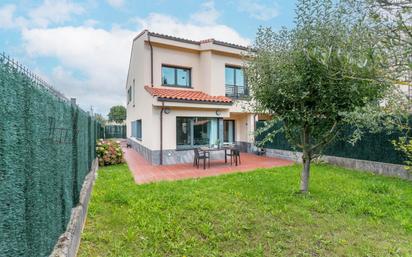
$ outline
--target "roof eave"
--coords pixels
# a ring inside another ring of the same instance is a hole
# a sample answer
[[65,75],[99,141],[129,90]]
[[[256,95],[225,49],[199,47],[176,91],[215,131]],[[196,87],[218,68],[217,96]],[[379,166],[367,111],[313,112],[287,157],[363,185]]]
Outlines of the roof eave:
[[185,99],[176,99],[161,97],[157,97],[158,102],[159,101],[170,102],[191,103],[204,104],[221,105],[231,105],[234,103],[232,102],[212,101],[191,100]]

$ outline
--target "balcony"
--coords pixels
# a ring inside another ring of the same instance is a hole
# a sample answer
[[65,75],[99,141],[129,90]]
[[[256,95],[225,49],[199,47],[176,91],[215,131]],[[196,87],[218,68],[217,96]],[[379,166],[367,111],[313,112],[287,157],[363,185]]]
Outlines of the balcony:
[[248,98],[249,94],[248,90],[246,86],[227,85],[225,85],[225,96],[228,97],[235,99],[244,99]]

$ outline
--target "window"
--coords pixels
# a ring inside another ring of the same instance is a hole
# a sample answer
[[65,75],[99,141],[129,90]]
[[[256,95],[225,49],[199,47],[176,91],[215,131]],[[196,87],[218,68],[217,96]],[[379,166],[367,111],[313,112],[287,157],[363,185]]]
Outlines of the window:
[[132,137],[133,137],[140,140],[142,139],[142,120],[140,119],[141,120],[132,121],[131,123],[132,133]]
[[191,87],[191,70],[188,68],[181,68],[163,65],[162,68],[162,85],[166,86],[185,87]]
[[242,98],[249,95],[248,94],[248,93],[245,81],[244,72],[242,68],[238,67],[226,66],[225,69],[225,86],[226,96],[234,98]]
[[133,79],[133,84],[132,91],[131,95],[132,93],[133,103],[133,108],[135,105],[135,79]]
[[132,96],[132,91],[131,93],[132,88],[130,86],[127,91],[127,103],[129,104],[131,102]]
[[176,117],[176,135],[177,149],[183,149],[192,148],[197,146],[201,146],[210,145],[216,144],[219,137],[218,133],[219,129],[218,120],[217,118],[205,118],[201,117],[197,118],[189,117]]
[[235,121],[233,120],[224,120],[223,127],[223,138],[225,143],[234,143],[235,141]]

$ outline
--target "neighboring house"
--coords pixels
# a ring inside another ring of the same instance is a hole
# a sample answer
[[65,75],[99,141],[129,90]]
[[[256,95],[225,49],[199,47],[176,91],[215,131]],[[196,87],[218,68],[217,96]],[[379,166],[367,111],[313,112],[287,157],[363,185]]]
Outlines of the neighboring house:
[[242,68],[242,53],[248,51],[246,47],[211,39],[196,41],[159,34],[144,30],[133,41],[126,87],[127,93],[127,135],[129,143],[149,161],[153,164],[171,164],[193,161],[193,148],[205,145],[213,145],[219,142],[237,143],[243,151],[250,151],[254,138],[253,134],[258,115],[246,111],[248,92],[244,74]]

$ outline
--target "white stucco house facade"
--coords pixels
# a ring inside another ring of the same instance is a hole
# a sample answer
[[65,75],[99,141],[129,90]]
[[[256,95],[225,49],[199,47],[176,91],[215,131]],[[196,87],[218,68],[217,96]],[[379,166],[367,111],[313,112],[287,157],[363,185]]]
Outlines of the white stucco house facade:
[[244,151],[250,151],[254,140],[255,121],[264,118],[247,111],[247,103],[248,91],[242,67],[244,63],[242,56],[248,49],[243,46],[209,39],[200,41],[189,40],[151,32],[146,29],[134,38],[132,48],[126,86],[127,96],[127,133],[128,143],[152,164],[169,164],[193,162],[193,148],[205,145],[211,145],[224,142],[235,143]]

